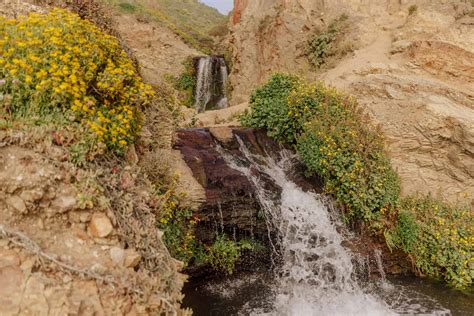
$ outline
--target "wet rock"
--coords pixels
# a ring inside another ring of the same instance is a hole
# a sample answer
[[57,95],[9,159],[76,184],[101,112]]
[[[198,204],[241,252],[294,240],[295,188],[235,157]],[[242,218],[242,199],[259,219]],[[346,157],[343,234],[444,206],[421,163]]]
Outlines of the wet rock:
[[92,236],[98,238],[104,238],[108,236],[112,233],[113,229],[113,228],[112,224],[110,220],[105,214],[101,213],[95,213],[94,215],[93,213],[91,220],[89,224],[89,230]]
[[[246,175],[228,165],[223,153],[241,159],[243,164],[250,164],[240,150],[240,142],[244,143],[247,148],[254,154],[277,157],[283,148],[268,137],[264,131],[250,128],[240,128],[221,127],[205,129],[206,128],[184,129],[178,130],[176,134],[174,148],[179,151],[187,165],[192,171],[194,177],[205,190],[205,200],[196,211],[195,214],[200,220],[196,230],[197,237],[204,242],[212,240],[217,232],[224,231],[237,238],[251,235],[264,240],[268,238],[266,225],[261,207],[256,196],[255,189]],[[304,177],[304,167],[296,160],[293,171],[290,176],[295,182],[305,188],[314,190],[320,187],[320,182]],[[260,175],[266,189],[273,194],[275,199],[280,199],[281,189],[270,178]]]

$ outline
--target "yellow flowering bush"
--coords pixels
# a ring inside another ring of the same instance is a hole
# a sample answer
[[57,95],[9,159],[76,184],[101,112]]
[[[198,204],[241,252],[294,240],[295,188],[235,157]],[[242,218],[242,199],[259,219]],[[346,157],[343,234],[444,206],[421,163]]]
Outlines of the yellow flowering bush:
[[335,89],[318,82],[318,84],[302,84],[292,91],[288,98],[289,117],[303,127],[303,132],[297,139],[296,149],[309,171],[320,175],[324,180],[326,191],[334,195],[336,199],[345,204],[349,212],[349,219],[356,218],[367,220],[377,219],[380,209],[395,205],[398,199],[400,191],[398,176],[391,166],[390,161],[386,153],[383,138],[378,130],[372,126],[354,99],[339,92]]
[[430,276],[443,279],[452,285],[461,288],[472,285],[474,278],[474,212],[467,207],[453,207],[430,197],[411,197],[401,201],[397,225],[385,234],[388,245],[392,247],[398,247],[411,254],[415,260],[416,266],[421,272]]
[[131,61],[121,47],[117,39],[103,33],[90,22],[83,20],[77,15],[61,9],[55,9],[47,14],[31,14],[27,17],[10,20],[0,17],[0,109],[11,118],[33,115],[42,115],[60,112],[64,113],[74,121],[78,121],[89,127],[95,133],[97,142],[106,144],[109,149],[120,152],[128,143],[133,142],[141,127],[140,106],[149,104],[154,96],[154,92],[150,86],[143,83]]

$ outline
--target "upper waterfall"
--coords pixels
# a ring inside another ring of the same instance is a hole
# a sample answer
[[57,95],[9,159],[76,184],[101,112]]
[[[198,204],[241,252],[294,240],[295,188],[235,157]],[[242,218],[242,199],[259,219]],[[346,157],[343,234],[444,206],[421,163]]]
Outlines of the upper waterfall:
[[228,73],[227,66],[223,57],[219,56],[203,56],[205,57],[200,57],[197,63],[197,80],[195,92],[195,107],[198,112],[203,112],[208,109],[219,108],[219,109],[227,107],[227,96],[226,89],[227,91]]

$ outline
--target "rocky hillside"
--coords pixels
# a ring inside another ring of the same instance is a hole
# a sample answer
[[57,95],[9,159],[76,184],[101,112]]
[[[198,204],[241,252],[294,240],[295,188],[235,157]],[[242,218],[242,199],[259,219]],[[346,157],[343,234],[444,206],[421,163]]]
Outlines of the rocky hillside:
[[[470,1],[431,1],[419,0],[401,1],[395,0],[373,1],[340,0],[331,2],[302,0],[236,0],[232,21],[232,32],[230,40],[233,50],[233,72],[231,76],[233,91],[233,102],[237,104],[246,101],[252,88],[266,80],[271,72],[280,71],[294,73],[313,79],[321,79],[355,96],[377,123],[381,124],[388,141],[393,163],[402,177],[403,191],[409,193],[417,192],[438,194],[451,201],[474,201],[474,92],[473,88],[474,58],[474,8]],[[338,44],[326,43],[335,51],[320,55],[332,60],[322,67],[316,68],[308,59],[308,41],[318,35],[328,33],[335,19],[345,18],[346,27],[339,35]]]
[[[0,295],[1,315],[47,315],[51,314],[99,315],[146,314],[186,315],[180,307],[182,297],[181,290],[185,278],[180,272],[182,263],[172,258],[162,239],[163,234],[155,227],[164,209],[172,213],[178,206],[178,195],[166,159],[170,151],[174,102],[171,94],[162,85],[155,92],[142,81],[129,56],[122,51],[130,33],[121,33],[101,5],[87,1],[85,6],[73,6],[81,1],[69,1],[60,3],[99,25],[85,22],[74,14],[45,5],[39,6],[31,5],[32,1],[17,1],[0,4],[0,63],[6,67],[0,68]],[[142,23],[134,26],[162,50],[163,54],[151,54],[145,60],[140,53],[136,58],[150,82],[165,72],[164,64],[170,63],[170,56],[181,50],[194,52],[169,32],[153,34],[153,26]],[[131,129],[134,115],[144,116],[143,125],[135,137]],[[160,94],[150,102],[142,98],[133,100],[138,90],[150,92],[149,96]],[[112,123],[112,119],[119,119],[122,131],[103,128],[103,124]],[[138,40],[128,51],[136,52],[144,47]],[[108,98],[128,91],[129,97]],[[104,87],[110,88],[107,93],[93,94]],[[119,86],[113,87],[104,81],[112,79]],[[123,40],[104,34],[109,30]],[[28,58],[21,52],[28,45]],[[43,13],[25,18],[31,12]],[[88,67],[78,67],[79,63],[87,63]],[[90,71],[86,80],[84,74],[86,68]],[[73,102],[67,98],[71,95],[77,99]],[[110,112],[100,106],[108,104]],[[28,37],[27,44],[18,40]],[[152,66],[147,73],[147,60]],[[140,88],[132,91],[130,84]],[[164,49],[164,43],[173,43]],[[108,141],[103,136],[110,133]],[[158,55],[164,62],[157,62]]]

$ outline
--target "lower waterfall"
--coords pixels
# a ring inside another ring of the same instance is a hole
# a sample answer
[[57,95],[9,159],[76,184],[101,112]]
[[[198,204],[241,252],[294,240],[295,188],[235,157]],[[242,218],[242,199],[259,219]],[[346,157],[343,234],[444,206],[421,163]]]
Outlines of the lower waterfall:
[[[221,149],[222,154],[228,165],[246,175],[254,187],[261,206],[264,210],[269,231],[277,232],[272,245],[274,256],[278,261],[274,266],[273,279],[269,285],[271,295],[261,295],[265,303],[260,302],[261,307],[246,305],[238,314],[243,315],[292,315],[296,316],[329,315],[394,315],[403,314],[450,315],[451,313],[430,297],[406,288],[394,286],[383,279],[378,282],[369,282],[365,284],[358,280],[356,267],[357,257],[341,245],[348,233],[341,220],[338,210],[327,196],[305,191],[292,181],[290,176],[296,157],[291,151],[282,150],[277,158],[269,154],[264,157],[252,153],[239,138],[241,157],[232,156]],[[275,199],[275,194],[266,190],[262,176],[271,178],[282,190],[279,199]],[[378,263],[380,275],[384,275],[382,262]],[[227,286],[222,292],[228,292],[231,286]]]

